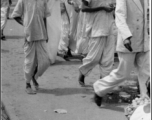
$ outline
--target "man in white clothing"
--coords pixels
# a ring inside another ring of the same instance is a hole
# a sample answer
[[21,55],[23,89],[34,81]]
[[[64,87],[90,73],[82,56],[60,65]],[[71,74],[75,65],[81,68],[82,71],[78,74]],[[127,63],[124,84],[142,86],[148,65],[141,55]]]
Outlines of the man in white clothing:
[[100,77],[104,77],[110,73],[113,68],[114,58],[115,41],[110,39],[110,33],[112,25],[113,25],[114,19],[112,11],[114,10],[114,7],[112,7],[113,3],[113,1],[111,0],[83,0],[83,4],[82,9],[83,12],[86,12],[86,18],[85,33],[88,37],[89,41],[88,46],[88,52],[87,56],[83,59],[83,63],[79,68],[79,78],[78,80],[80,85],[84,86],[85,84],[85,80],[84,82],[85,76],[87,76],[97,64],[100,68]]
[[133,67],[135,66],[137,69],[138,78],[140,87],[140,92],[141,96],[146,96],[146,88],[145,83],[150,77],[149,48],[149,41],[147,29],[147,9],[148,3],[147,5],[147,0],[116,0],[116,9],[115,13],[116,17],[116,25],[118,29],[117,47],[116,49],[118,53],[119,58],[119,62],[120,62],[117,69],[113,70],[109,75],[95,82],[93,86],[94,88],[95,93],[94,100],[99,107],[102,103],[102,97],[109,92],[120,83],[127,79],[129,77]]

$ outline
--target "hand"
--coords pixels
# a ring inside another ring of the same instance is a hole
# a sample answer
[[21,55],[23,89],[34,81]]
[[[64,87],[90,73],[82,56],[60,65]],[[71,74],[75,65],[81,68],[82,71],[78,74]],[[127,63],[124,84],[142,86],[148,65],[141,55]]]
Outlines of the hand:
[[112,7],[104,7],[104,10],[107,12],[111,12],[115,9]]
[[131,42],[130,39],[126,39],[125,41],[124,39],[124,45],[131,53],[133,51],[131,46]]
[[86,6],[90,5],[89,4],[86,0],[82,0],[83,4]]
[[112,3],[113,4],[109,4],[110,7],[114,9],[116,8],[116,4]]
[[73,1],[72,0],[68,0],[68,4],[72,5]]
[[77,5],[76,7],[74,6],[75,11],[78,13],[80,10],[80,9]]

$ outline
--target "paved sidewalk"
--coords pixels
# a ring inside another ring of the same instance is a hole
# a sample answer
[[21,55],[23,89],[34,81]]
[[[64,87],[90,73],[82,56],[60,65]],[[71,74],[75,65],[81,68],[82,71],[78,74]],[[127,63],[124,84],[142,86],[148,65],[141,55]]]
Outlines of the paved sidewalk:
[[[78,60],[72,60],[71,62],[67,62],[62,59],[58,57],[56,64],[50,66],[44,74],[38,80],[40,85],[40,89],[36,95],[27,95],[25,91],[25,82],[23,76],[23,62],[24,58],[23,49],[24,40],[23,27],[18,24],[13,20],[9,20],[4,30],[4,34],[6,35],[7,40],[2,42],[1,53],[1,63],[2,74],[1,78],[2,82],[2,99],[5,105],[12,120],[127,120],[124,115],[124,107],[128,104],[124,103],[115,104],[111,103],[108,104],[104,103],[102,107],[97,107],[92,100],[93,94],[92,84],[100,77],[99,72],[98,65],[87,78],[86,76],[86,81],[87,87],[83,88],[79,86],[77,79],[78,79],[78,68],[82,63]],[[67,110],[67,114],[58,114],[53,111],[56,109],[63,109]],[[118,62],[116,62],[114,67],[117,67]]]

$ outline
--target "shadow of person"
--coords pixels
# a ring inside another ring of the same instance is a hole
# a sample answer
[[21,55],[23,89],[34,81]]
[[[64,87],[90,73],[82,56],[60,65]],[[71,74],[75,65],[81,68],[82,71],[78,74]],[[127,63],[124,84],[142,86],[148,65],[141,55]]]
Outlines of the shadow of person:
[[51,89],[39,88],[39,91],[38,89],[37,93],[52,94],[56,96],[72,95],[75,94],[89,94],[87,95],[92,94],[93,94],[93,90],[92,89],[88,89],[87,87],[87,89],[79,88],[59,88]]
[[113,111],[124,112],[124,107],[122,106],[127,106],[127,104],[126,103],[122,104],[118,103],[119,104],[104,104],[103,102],[104,106],[101,106],[100,109],[113,110]]
[[9,53],[9,50],[1,49],[1,53]]
[[[124,107],[128,105],[127,103],[114,103],[116,104],[110,103],[106,103],[103,101],[102,105],[98,108],[102,109],[109,110],[121,112],[124,112]],[[95,103],[93,98],[91,98],[91,101]]]
[[22,36],[17,36],[13,35],[15,36],[11,35],[13,36],[9,35],[6,35],[6,39],[21,39],[26,37]]
[[56,61],[53,65],[57,66],[58,65],[78,65],[82,64],[81,61],[76,60],[74,61],[62,61],[56,60]]

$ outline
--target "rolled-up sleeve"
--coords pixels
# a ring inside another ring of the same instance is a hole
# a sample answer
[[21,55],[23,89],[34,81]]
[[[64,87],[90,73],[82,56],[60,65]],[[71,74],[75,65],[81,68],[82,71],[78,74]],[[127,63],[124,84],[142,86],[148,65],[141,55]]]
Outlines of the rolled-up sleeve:
[[126,21],[127,17],[127,11],[126,0],[116,0],[116,8],[115,12],[116,20],[116,25],[118,29],[118,33],[119,31],[121,35],[123,39],[124,40],[125,40],[130,37],[132,36],[132,34],[130,30]]
[[21,17],[23,15],[24,9],[24,5],[23,0],[18,0],[18,2],[14,9],[14,10],[11,16],[13,18],[17,17]]

